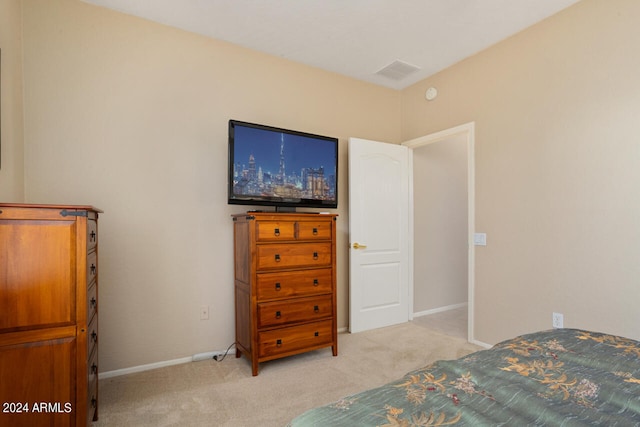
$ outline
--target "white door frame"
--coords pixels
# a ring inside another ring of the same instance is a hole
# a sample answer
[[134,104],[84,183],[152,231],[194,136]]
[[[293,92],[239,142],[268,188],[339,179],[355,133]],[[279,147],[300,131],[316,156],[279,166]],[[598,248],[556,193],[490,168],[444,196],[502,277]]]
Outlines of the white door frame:
[[[475,144],[475,122],[470,122],[455,127],[410,140],[402,143],[410,149],[410,176],[413,176],[412,150],[418,147],[438,142],[454,136],[462,136],[466,138],[467,144],[468,210],[468,326],[468,342],[475,342],[474,325],[475,281],[475,249],[474,244],[475,222],[475,156],[474,152]],[[413,276],[413,250],[411,245],[410,252],[410,266],[409,307],[413,308],[413,295],[414,291]],[[413,210],[414,206],[413,193],[413,180],[410,179],[410,202],[409,235],[413,237],[414,227]],[[411,320],[414,313],[410,313]]]

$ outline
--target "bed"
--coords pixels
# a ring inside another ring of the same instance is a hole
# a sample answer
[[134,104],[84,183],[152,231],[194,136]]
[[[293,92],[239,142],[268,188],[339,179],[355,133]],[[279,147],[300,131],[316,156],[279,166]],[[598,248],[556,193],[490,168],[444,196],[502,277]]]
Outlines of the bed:
[[402,378],[386,385],[346,397],[334,403],[307,411],[290,422],[289,427],[314,426],[475,426],[579,426],[590,425],[613,426],[640,426],[640,342],[622,337],[575,329],[557,329],[524,335],[500,343],[489,349],[476,352],[457,360],[437,362],[409,373]]

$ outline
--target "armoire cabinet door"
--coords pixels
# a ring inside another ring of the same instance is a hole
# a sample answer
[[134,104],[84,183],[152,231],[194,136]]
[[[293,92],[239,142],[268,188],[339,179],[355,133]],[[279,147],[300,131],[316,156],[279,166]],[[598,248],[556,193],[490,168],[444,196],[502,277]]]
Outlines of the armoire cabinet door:
[[[0,377],[3,381],[0,385],[0,425],[16,427],[76,426],[76,413],[80,408],[75,407],[76,336],[58,338],[0,346]],[[29,387],[19,386],[27,383]],[[6,337],[0,344],[7,341]]]
[[72,250],[75,246],[76,222],[72,220],[39,221],[33,220],[0,221],[0,259],[2,267],[0,274],[0,292],[2,304],[2,312],[0,316],[0,332],[6,332],[23,328],[37,328],[75,323],[74,303],[76,296],[76,251]]

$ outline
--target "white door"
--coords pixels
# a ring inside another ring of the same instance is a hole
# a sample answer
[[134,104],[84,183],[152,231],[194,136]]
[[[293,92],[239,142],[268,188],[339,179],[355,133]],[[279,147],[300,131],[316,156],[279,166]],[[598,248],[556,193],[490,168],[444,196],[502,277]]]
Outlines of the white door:
[[350,332],[358,332],[409,321],[409,193],[410,186],[409,149],[404,146],[353,138],[349,139],[349,205],[350,257]]

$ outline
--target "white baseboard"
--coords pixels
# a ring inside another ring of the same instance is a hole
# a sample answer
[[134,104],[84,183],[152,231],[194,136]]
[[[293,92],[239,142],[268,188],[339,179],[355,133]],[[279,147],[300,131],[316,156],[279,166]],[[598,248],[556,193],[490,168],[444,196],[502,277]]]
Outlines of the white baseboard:
[[[212,352],[199,353],[192,356],[165,361],[142,365],[116,370],[99,373],[99,378],[104,379],[135,373],[181,364],[211,359],[217,355],[224,355],[226,351],[214,351]],[[235,354],[235,347],[231,347],[228,351]]]
[[[207,352],[205,353],[199,353],[192,356],[192,360],[193,362],[211,359],[213,359],[213,357],[217,355],[224,354],[224,352]],[[234,352],[235,354],[235,349]]]
[[104,372],[99,373],[99,378],[102,379],[110,378],[145,371],[169,366],[191,362],[193,360],[191,356],[182,358],[165,361],[142,365],[127,368]]
[[[418,317],[439,313],[460,308],[467,307],[469,303],[459,303],[461,304],[456,304],[437,308],[420,312],[414,313],[413,316]],[[472,344],[488,349],[494,346],[489,344],[473,339],[468,341]]]
[[413,313],[414,318],[415,317],[419,317],[438,313],[447,311],[461,308],[469,306],[468,305],[468,303],[464,302],[466,303],[462,303],[445,306],[419,312]]
[[493,347],[493,345],[485,343],[480,341],[474,340],[473,340],[468,341],[472,344],[473,344],[477,345],[486,349],[489,349]]

